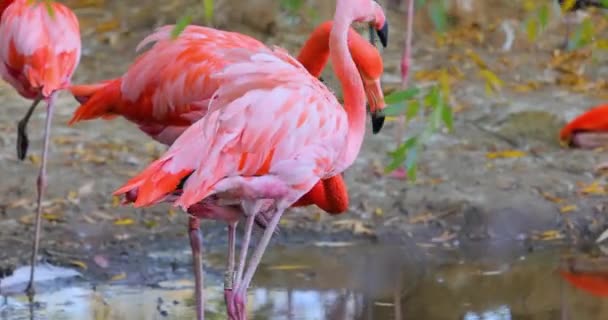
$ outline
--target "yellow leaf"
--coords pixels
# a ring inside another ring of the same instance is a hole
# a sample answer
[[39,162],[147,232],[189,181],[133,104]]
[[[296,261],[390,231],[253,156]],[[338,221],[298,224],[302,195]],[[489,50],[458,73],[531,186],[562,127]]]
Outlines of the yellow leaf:
[[563,0],[562,3],[561,8],[564,13],[569,11],[573,8],[576,3],[576,0]]
[[502,86],[504,83],[496,74],[491,71],[487,69],[486,69],[479,71],[480,76],[485,79],[486,85],[486,91],[491,92],[495,92],[499,90]]
[[594,181],[594,182],[586,186],[583,186],[580,192],[587,195],[602,195],[606,193],[605,188],[604,186],[600,186],[599,182],[598,181]]
[[469,58],[471,60],[481,69],[487,69],[487,65],[483,59],[478,55],[470,49],[467,49],[465,53]]
[[171,207],[168,211],[168,215],[171,217],[175,216],[176,212],[176,210],[172,208]]
[[87,264],[85,262],[78,260],[70,260],[69,262],[71,265],[79,267],[84,270],[87,270],[88,268]]
[[560,231],[556,230],[548,230],[543,232],[539,235],[539,239],[547,241],[560,239],[564,238],[564,236]]
[[527,155],[523,152],[518,150],[503,150],[505,151],[491,152],[487,153],[486,156],[487,159],[508,158],[518,158],[526,156]]
[[119,274],[117,274],[115,275],[110,278],[110,281],[116,281],[121,280],[126,278],[126,274],[127,273],[123,272]]
[[117,207],[121,204],[121,200],[120,196],[113,196],[112,199],[112,207]]
[[45,220],[50,221],[57,221],[61,219],[61,215],[49,213],[43,213],[42,216]]
[[542,196],[546,199],[552,202],[556,203],[560,203],[564,200],[560,198],[552,195],[548,193],[541,191],[539,191]]
[[114,221],[114,224],[117,225],[131,225],[135,223],[136,222],[132,219],[128,218],[123,218],[125,219],[118,219]]
[[566,205],[561,207],[560,210],[561,213],[566,213],[574,211],[575,211],[579,208],[575,205]]
[[301,270],[306,269],[310,269],[311,267],[307,265],[274,265],[276,266],[271,266],[267,268],[269,270],[284,271]]
[[68,200],[77,200],[78,198],[78,192],[74,191],[69,191],[67,196]]
[[28,157],[31,163],[35,165],[39,165],[40,163],[40,157],[37,155],[36,155],[33,154]]
[[377,208],[374,210],[374,214],[377,216],[383,216],[384,214],[383,209],[381,208]]

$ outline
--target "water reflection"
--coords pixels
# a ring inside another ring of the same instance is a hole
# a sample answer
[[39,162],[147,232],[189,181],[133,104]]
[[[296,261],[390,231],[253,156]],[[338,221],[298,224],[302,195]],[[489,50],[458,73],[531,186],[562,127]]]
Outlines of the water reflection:
[[[362,319],[467,319],[499,320],[506,319],[602,319],[608,312],[607,286],[608,259],[575,256],[558,251],[553,251],[498,261],[472,259],[461,256],[423,261],[412,260],[414,256],[434,256],[420,251],[410,255],[413,249],[378,247],[355,247],[335,249],[309,248],[287,249],[276,248],[265,260],[250,292],[249,301],[252,319]],[[188,279],[169,279],[153,287],[104,284],[95,287],[83,282],[67,287],[47,291],[38,297],[40,305],[36,310],[37,319],[93,319],[97,320],[134,319],[191,319],[193,315],[192,282]],[[208,319],[225,319],[219,276],[208,278]],[[0,313],[0,319],[30,319],[25,296],[10,297]]]

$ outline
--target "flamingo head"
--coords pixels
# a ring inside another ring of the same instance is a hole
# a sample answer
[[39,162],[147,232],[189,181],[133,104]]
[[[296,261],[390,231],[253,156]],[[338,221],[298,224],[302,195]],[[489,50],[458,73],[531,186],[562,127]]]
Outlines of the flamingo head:
[[[361,75],[371,114],[373,133],[378,133],[382,128],[385,120],[385,116],[382,112],[385,106],[380,80],[383,70],[383,65],[381,56],[375,47],[371,48],[362,45],[350,46],[361,50],[350,51]],[[365,22],[369,23],[371,28],[375,29],[382,45],[386,48],[388,41],[388,22],[382,8],[376,1],[370,0],[351,0],[349,4],[354,22]],[[338,0],[338,6],[346,1]]]
[[372,128],[373,133],[377,133],[381,130],[385,118],[382,112],[385,107],[384,96],[381,85],[381,78],[383,71],[383,61],[379,51],[376,48],[361,37],[354,37],[349,37],[349,46],[352,57],[358,69],[361,78],[368,103],[370,112],[372,116]]

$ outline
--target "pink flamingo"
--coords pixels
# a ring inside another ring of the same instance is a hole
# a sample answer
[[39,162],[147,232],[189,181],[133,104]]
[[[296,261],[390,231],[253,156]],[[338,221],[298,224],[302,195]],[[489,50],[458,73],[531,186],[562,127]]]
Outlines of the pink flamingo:
[[41,219],[41,204],[47,183],[46,165],[53,110],[57,92],[69,86],[70,80],[80,60],[81,46],[78,20],[74,13],[64,5],[50,1],[45,3],[22,0],[2,0],[0,4],[0,71],[2,78],[14,87],[21,96],[34,101],[24,117],[18,124],[17,154],[21,161],[25,158],[29,144],[26,129],[30,117],[41,100],[47,101],[47,111],[41,164],[37,182],[37,202],[35,232],[31,260],[31,269],[29,283],[26,290],[31,298],[34,294],[34,273],[39,243]]
[[[72,86],[71,91],[81,104],[70,123],[97,118],[111,118],[117,115],[122,115],[139,125],[142,130],[161,143],[170,144],[193,122],[205,114],[207,105],[190,101],[204,101],[210,98],[209,92],[191,88],[197,95],[189,98],[190,108],[178,107],[184,104],[184,100],[163,100],[154,98],[164,87],[179,91],[171,97],[181,97],[182,89],[178,86],[173,85],[176,79],[171,73],[155,73],[155,77],[141,76],[142,72],[149,70],[162,70],[166,65],[166,60],[192,53],[190,47],[206,45],[218,46],[217,42],[212,43],[208,41],[202,44],[199,38],[208,36],[209,28],[189,27],[180,35],[178,41],[158,41],[150,51],[143,54],[127,72],[120,78],[90,85]],[[189,226],[195,273],[196,283],[202,283],[202,276],[200,272],[200,243],[199,218],[220,219],[228,222],[229,238],[229,255],[228,270],[234,269],[234,243],[236,223],[241,216],[238,206],[212,206],[207,203],[200,203],[189,208],[190,218]],[[353,30],[349,29],[349,46],[360,73],[372,110],[381,109],[376,105],[383,102],[380,80],[383,68],[382,61],[378,51]],[[327,212],[336,214],[344,212],[348,206],[348,195],[341,174],[318,182],[313,189],[292,205],[301,206],[316,204]],[[333,23],[329,21],[320,25],[313,33],[302,49],[298,59],[312,75],[318,77],[329,57],[329,34]],[[246,36],[227,32],[231,37],[222,41],[236,41],[228,44],[230,48],[247,46],[251,51],[265,48],[262,44]],[[174,114],[154,118],[149,116],[156,110],[166,108],[167,104],[175,107]],[[387,25],[383,23],[377,31],[383,45],[386,46],[387,36]],[[383,116],[373,117],[374,132],[378,131],[382,124]],[[126,197],[127,203],[137,199],[137,190],[132,190]],[[255,219],[263,227],[269,219],[262,214]],[[231,294],[230,277],[227,277],[226,296],[228,301]],[[187,122],[180,125],[174,125],[175,119],[181,116]],[[169,50],[162,44],[166,42],[174,48],[178,48],[178,52]],[[197,301],[202,294],[201,286],[196,285]],[[211,74],[217,70],[212,68],[205,71]],[[174,64],[172,70],[185,70],[180,68]],[[140,112],[133,112],[136,103]],[[143,91],[133,93],[133,87]],[[145,46],[148,40],[144,40],[140,46]],[[226,42],[220,42],[219,46],[226,46]],[[213,57],[221,62],[223,57]],[[175,197],[163,199],[168,202]],[[180,193],[174,191],[174,196]],[[169,26],[163,30],[169,30]]]
[[[181,189],[174,204],[186,210],[202,203],[212,206],[229,203],[240,203],[247,217],[246,230],[235,280],[234,297],[227,307],[230,317],[245,318],[245,294],[256,268],[284,211],[310,190],[318,181],[341,173],[353,163],[359,153],[365,130],[365,103],[364,88],[348,49],[348,28],[353,21],[373,21],[381,26],[386,22],[380,6],[371,0],[338,0],[334,22],[330,35],[330,58],[344,90],[344,106],[340,105],[334,95],[317,79],[309,74],[299,63],[280,48],[251,50],[243,48],[210,50],[203,44],[210,36],[199,39],[201,45],[193,47],[189,54],[199,57],[198,61],[218,55],[224,56],[227,64],[219,71],[209,76],[218,83],[209,102],[209,110],[201,119],[184,131],[163,156],[115,192],[118,196],[136,190],[138,196],[133,205],[140,207],[155,204]],[[249,266],[244,270],[252,227],[257,213],[268,204],[267,200],[271,201],[272,218],[251,258]],[[200,28],[221,39],[229,37],[230,33],[207,28]],[[167,39],[169,35],[166,28],[148,38],[153,40]],[[190,71],[209,66],[190,64]],[[178,185],[186,177],[183,187]],[[372,114],[380,110],[371,110]]]

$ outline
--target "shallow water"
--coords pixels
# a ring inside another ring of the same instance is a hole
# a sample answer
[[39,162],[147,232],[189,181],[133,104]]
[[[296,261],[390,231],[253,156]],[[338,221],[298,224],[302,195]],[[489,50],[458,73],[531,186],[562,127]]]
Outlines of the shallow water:
[[[564,250],[547,250],[540,253],[521,255],[515,252],[500,252],[499,248],[465,251],[455,251],[440,259],[426,249],[365,246],[351,246],[340,248],[305,247],[287,250],[279,247],[271,251],[260,267],[249,296],[249,307],[253,319],[533,319],[604,319],[608,311],[608,264],[606,260],[571,254]],[[101,283],[93,285],[81,280],[61,285],[55,290],[46,290],[37,297],[38,304],[34,312],[36,319],[95,320],[142,319],[191,319],[193,315],[193,295],[191,277],[181,277],[160,282],[154,286]],[[208,319],[225,319],[219,273],[212,272],[207,278],[207,307]],[[0,319],[30,319],[30,314],[25,296],[11,296],[0,314]],[[579,272],[586,272],[587,280]]]

